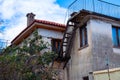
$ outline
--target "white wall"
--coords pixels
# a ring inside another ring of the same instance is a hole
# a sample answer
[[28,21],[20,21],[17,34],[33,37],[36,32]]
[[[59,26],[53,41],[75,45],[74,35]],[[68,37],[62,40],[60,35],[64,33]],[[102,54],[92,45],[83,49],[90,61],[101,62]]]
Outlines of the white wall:
[[[50,30],[44,29],[40,29],[39,27],[38,32],[38,34],[42,36],[42,39],[46,42],[48,42],[51,46],[51,42],[52,38],[58,39],[62,39],[63,37],[63,33],[61,32]],[[51,47],[48,48],[51,50]]]
[[38,31],[39,35],[41,35],[47,37],[53,38],[62,39],[63,37],[63,33],[61,32],[50,30],[44,29],[40,29],[39,27]]

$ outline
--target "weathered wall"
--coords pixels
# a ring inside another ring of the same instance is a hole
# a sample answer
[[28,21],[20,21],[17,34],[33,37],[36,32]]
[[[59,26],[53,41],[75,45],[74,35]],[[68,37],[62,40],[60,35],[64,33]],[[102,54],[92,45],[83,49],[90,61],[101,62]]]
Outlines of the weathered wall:
[[[40,29],[39,27],[38,32],[38,34],[42,36],[42,38],[44,41],[49,43],[50,45],[48,48],[50,51],[51,49],[51,42],[52,38],[57,39],[62,39],[63,37],[63,33],[61,32],[50,30],[44,29]],[[26,38],[26,39],[34,37],[33,36],[33,34],[31,34],[31,35]],[[21,44],[18,45],[22,46],[22,42]]]
[[39,34],[46,37],[55,38],[62,39],[63,37],[63,33],[61,32],[50,30],[44,29],[40,29],[39,27],[38,32]]
[[[86,47],[82,49],[81,47],[80,49],[80,41],[79,37],[80,39],[79,35],[80,37],[79,33],[79,29],[78,28],[74,37],[73,45],[71,51],[71,59],[70,59],[68,64],[66,68],[66,71],[68,67],[69,72],[68,70],[69,74],[66,75],[69,77],[67,80],[84,80],[82,78],[86,76],[90,76],[89,73],[92,72],[92,62],[90,61],[92,61],[91,46],[91,31],[88,29],[90,29],[89,25],[90,25],[88,21],[87,25],[87,27],[88,33],[87,31],[88,37],[88,46],[86,46]],[[90,80],[92,80],[91,78]]]
[[92,19],[87,22],[87,28],[88,42],[88,46],[82,49],[80,47],[79,30],[78,28],[74,37],[73,45],[71,51],[71,59],[70,59],[68,64],[65,70],[67,71],[66,76],[69,78],[64,80],[83,80],[82,78],[85,76],[89,76],[89,80],[94,80],[92,75],[91,72],[107,69],[108,68],[107,63],[109,63],[109,68],[113,68],[120,67],[120,61],[119,63],[120,57],[120,49],[116,48],[113,48],[112,39],[112,25],[115,25],[120,26],[120,25],[109,21],[103,21],[96,19]]
[[[115,54],[116,50],[116,49],[113,48],[112,41],[112,23],[108,22],[110,23],[103,21],[97,20],[93,19],[95,20],[90,20],[90,25],[92,34],[91,39],[92,37],[92,46],[93,62],[93,71],[103,70],[107,68],[107,62],[109,63],[109,67],[112,68],[119,67],[120,65],[119,61],[120,59],[120,54]],[[119,49],[116,51],[119,52]],[[107,60],[108,58],[108,62]]]
[[[61,32],[50,30],[44,29],[40,29],[39,27],[38,32],[38,34],[42,36],[43,36],[43,40],[46,42],[48,42],[51,46],[51,42],[52,38],[58,39],[62,39],[63,37],[63,33]],[[51,47],[49,47],[50,49],[51,51]]]
[[92,36],[92,46],[93,60],[93,70],[99,70],[107,68],[106,67],[106,58],[105,53],[106,53],[109,54],[107,53],[112,54],[113,53],[112,46],[112,41],[111,37],[112,39],[111,33],[112,35],[111,30],[112,32],[111,25],[111,24],[103,22],[99,20],[90,20],[90,24],[91,30],[92,34],[91,32]]
[[[48,50],[52,50],[51,46],[51,42],[52,38],[57,39],[62,39],[63,37],[63,33],[61,32],[50,30],[44,29],[40,29],[39,27],[38,32],[38,34],[42,36],[42,38],[44,41],[49,43],[50,45],[48,48]],[[53,68],[56,69],[59,75],[60,76],[55,77],[60,80],[65,80],[63,79],[64,77],[64,72],[63,68]],[[45,51],[46,51],[46,50],[45,49]],[[44,51],[43,50],[43,52],[44,52]],[[59,65],[59,64],[58,63],[58,65]]]

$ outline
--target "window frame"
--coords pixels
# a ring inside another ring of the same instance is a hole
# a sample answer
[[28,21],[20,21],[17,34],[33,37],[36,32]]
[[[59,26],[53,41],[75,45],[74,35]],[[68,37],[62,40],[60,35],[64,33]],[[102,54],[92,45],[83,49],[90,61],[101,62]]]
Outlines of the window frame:
[[[54,48],[56,48],[56,46],[58,45],[58,42],[60,42],[60,46],[59,46],[59,49],[60,49],[61,46],[61,43],[62,43],[62,39],[56,39],[56,38],[53,38],[51,39],[51,47],[52,49],[51,50],[54,51],[55,53],[59,53],[59,50],[57,49],[57,50],[54,50]],[[55,44],[52,43],[55,42]],[[55,46],[53,47],[53,45]],[[56,42],[57,42],[57,45]],[[55,45],[56,44],[56,46]]]
[[84,47],[88,46],[88,37],[87,28],[87,24],[85,24],[80,27],[79,28],[79,36],[80,48],[84,48]]
[[[119,40],[120,32],[119,34],[120,27],[114,26],[112,26],[112,41],[113,47],[120,48],[120,38]],[[116,34],[117,45],[114,45],[113,34],[113,28],[114,28],[116,32],[115,36]]]

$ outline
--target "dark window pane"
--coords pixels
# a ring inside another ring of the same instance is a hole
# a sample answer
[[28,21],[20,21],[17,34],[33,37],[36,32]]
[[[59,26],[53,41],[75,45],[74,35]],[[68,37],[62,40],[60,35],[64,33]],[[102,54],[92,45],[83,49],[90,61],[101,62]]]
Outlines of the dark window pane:
[[87,39],[87,31],[86,24],[81,27],[80,28],[80,47],[82,47],[88,44],[86,43],[88,42]]
[[55,51],[53,52],[58,53],[60,51],[61,41],[60,39],[52,39],[52,51]]
[[84,33],[85,29],[83,27],[82,32],[82,44],[85,45],[85,34]]
[[55,51],[56,50],[55,46],[55,42],[56,41],[52,40],[52,51]]
[[112,28],[112,38],[113,44],[114,46],[118,46],[117,36],[117,32],[116,28]]
[[60,47],[61,41],[59,41],[58,44],[58,53],[60,51]]
[[118,35],[119,47],[120,45],[120,29],[118,29]]
[[85,37],[85,46],[87,43],[87,30],[86,26],[84,31]]
[[87,76],[82,78],[84,79],[82,80],[89,80],[89,77]]
[[84,46],[82,44],[82,29],[80,27],[80,47]]

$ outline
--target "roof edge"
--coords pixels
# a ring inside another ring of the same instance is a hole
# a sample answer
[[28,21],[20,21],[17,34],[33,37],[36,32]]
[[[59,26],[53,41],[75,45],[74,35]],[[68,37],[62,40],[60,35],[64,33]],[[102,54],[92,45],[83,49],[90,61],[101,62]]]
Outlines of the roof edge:
[[33,22],[22,31],[11,41],[11,45],[13,45],[15,40],[21,35],[29,28],[31,27],[29,26],[32,26],[35,22],[47,25],[55,26],[58,27],[63,28],[67,27],[63,24],[58,23],[50,21],[42,20],[35,19]]

